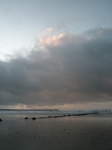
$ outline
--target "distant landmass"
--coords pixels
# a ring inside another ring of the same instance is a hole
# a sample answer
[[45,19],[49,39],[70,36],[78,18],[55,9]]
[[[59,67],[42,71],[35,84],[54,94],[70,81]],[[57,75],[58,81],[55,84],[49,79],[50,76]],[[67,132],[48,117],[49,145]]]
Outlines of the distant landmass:
[[57,109],[0,109],[0,111],[60,111]]

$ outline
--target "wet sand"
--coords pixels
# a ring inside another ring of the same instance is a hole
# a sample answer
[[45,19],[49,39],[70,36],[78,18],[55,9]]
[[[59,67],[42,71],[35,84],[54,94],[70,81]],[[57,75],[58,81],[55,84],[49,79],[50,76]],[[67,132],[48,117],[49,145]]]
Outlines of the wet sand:
[[0,150],[84,150],[112,150],[112,117],[110,116],[84,116],[76,117],[71,116],[71,117],[52,118],[38,119],[34,120],[30,119],[26,120],[24,118],[18,119],[6,119],[1,122],[0,123]]

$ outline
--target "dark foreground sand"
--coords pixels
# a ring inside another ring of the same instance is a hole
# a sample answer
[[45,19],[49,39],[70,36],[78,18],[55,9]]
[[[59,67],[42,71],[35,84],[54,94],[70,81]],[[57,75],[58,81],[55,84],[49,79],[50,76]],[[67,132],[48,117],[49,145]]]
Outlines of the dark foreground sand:
[[22,119],[12,119],[7,120],[7,119],[0,122],[0,150],[112,150],[112,117],[104,116],[100,117],[83,116],[79,116],[81,117],[73,117],[53,118],[41,119],[37,119],[34,121],[31,119],[26,120]]

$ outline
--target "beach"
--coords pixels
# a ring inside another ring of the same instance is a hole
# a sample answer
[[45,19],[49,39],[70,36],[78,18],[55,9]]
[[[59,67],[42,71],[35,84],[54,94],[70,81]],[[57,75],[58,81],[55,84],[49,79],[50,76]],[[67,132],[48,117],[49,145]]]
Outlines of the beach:
[[26,120],[25,121],[24,116],[20,115],[18,116],[20,117],[12,117],[8,118],[3,116],[3,120],[0,124],[0,150],[84,150],[111,150],[112,148],[112,117],[110,116],[79,116],[72,116],[52,118],[47,118],[32,120],[31,116]]

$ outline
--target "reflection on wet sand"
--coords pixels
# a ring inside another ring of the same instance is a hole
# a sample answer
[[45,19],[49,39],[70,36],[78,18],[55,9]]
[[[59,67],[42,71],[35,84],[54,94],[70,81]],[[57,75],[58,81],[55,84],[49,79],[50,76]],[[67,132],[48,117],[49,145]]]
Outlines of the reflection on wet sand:
[[0,124],[0,150],[21,150],[38,150],[36,149],[43,150],[62,150],[62,149],[66,150],[70,149],[71,150],[79,150],[86,149],[93,150],[97,149],[106,150],[111,150],[112,148],[112,122],[111,117],[89,116],[72,116],[60,117],[49,119],[50,118],[42,119],[37,119],[34,121],[32,121],[33,116],[27,119],[27,121],[25,121],[24,117],[23,119],[7,120],[4,119]]

